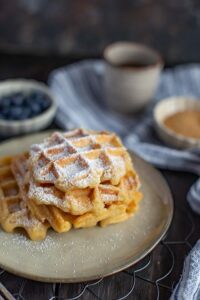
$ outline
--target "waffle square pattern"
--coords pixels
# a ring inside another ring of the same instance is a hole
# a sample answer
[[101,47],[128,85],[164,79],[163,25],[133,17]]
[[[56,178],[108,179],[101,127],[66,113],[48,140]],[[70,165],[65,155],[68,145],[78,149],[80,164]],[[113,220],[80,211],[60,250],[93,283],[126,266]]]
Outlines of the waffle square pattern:
[[31,240],[41,240],[46,237],[48,229],[51,228],[59,233],[66,232],[72,228],[84,228],[99,225],[103,227],[107,225],[124,221],[133,215],[138,208],[138,204],[142,197],[138,175],[135,171],[129,154],[118,136],[109,132],[100,132],[78,129],[64,133],[56,132],[41,143],[32,145],[28,152],[12,157],[1,157],[0,162],[0,225],[7,232],[16,232],[16,229],[23,229]]

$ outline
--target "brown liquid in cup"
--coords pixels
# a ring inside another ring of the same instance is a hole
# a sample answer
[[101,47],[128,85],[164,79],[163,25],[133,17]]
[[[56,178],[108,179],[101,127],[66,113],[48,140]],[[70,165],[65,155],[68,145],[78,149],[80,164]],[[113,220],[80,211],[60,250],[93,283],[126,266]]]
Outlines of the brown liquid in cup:
[[154,65],[150,63],[140,62],[128,62],[130,63],[125,63],[117,65],[117,67],[124,68],[142,68]]

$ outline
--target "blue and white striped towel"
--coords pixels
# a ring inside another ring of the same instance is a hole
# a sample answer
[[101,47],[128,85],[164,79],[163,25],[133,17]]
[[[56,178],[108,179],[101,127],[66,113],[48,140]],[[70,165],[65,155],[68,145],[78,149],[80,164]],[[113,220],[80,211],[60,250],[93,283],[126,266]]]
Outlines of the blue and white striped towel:
[[171,300],[199,300],[200,298],[200,239],[193,248],[185,260],[184,264],[183,271],[181,278],[179,282],[175,288],[170,299]]
[[[86,60],[54,71],[50,74],[49,81],[50,86],[57,100],[58,106],[56,121],[59,126],[64,129],[70,129],[76,127],[92,128],[96,130],[100,130],[105,129],[117,132],[122,138],[127,147],[133,150],[140,156],[151,163],[160,168],[193,172],[200,176],[200,150],[191,150],[184,151],[172,149],[166,146],[159,140],[154,131],[152,115],[152,110],[156,102],[163,98],[178,95],[188,95],[200,98],[200,65],[195,64],[183,66],[179,66],[173,69],[166,70],[162,73],[159,86],[154,99],[150,104],[145,111],[134,116],[125,116],[119,113],[111,111],[107,106],[105,101],[103,85],[103,76],[105,68],[104,62],[100,60]],[[200,178],[191,188],[188,194],[188,201],[191,207],[195,212],[200,213]],[[184,299],[184,288],[187,289],[187,273],[192,269],[187,265],[191,263],[189,258],[185,263],[184,274],[183,276],[185,284],[181,288],[179,292],[179,298],[171,298],[174,299]],[[196,253],[200,254],[200,242],[198,242],[192,255],[194,257]],[[199,299],[192,293],[190,288],[190,296],[186,300],[195,299]],[[197,279],[200,286],[200,276],[196,276],[195,283]],[[199,274],[200,272],[200,263],[199,265]]]

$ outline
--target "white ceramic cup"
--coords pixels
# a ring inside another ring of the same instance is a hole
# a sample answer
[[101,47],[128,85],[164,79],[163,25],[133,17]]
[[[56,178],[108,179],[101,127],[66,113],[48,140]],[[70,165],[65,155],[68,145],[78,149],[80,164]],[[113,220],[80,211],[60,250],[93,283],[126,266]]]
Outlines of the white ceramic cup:
[[163,61],[159,53],[152,49],[143,45],[131,42],[117,42],[106,47],[103,55],[106,63],[105,76],[105,92],[108,105],[112,108],[119,111],[127,113],[137,111],[141,109],[153,98],[158,82],[160,73],[163,67]]

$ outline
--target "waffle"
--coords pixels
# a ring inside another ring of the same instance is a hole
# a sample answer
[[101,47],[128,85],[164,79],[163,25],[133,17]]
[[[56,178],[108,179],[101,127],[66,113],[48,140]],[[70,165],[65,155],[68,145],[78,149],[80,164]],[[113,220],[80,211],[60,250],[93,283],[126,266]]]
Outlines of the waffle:
[[[77,205],[77,199],[85,202],[85,196],[91,194],[92,189],[87,189],[72,191],[70,190],[68,195],[70,200],[70,192],[73,196],[69,206],[71,209],[70,213],[66,213],[55,206],[56,202],[54,203],[47,201],[50,197],[46,192],[45,187],[39,186],[44,189],[43,194],[47,196],[47,197],[42,204],[27,196],[29,194],[31,183],[30,176],[27,176],[28,172],[27,164],[28,160],[27,155],[20,155],[12,161],[12,169],[18,184],[21,190],[21,194],[28,206],[32,214],[42,222],[48,221],[48,222],[53,229],[58,232],[64,232],[69,230],[72,226],[76,228],[82,228],[94,226],[98,224],[101,226],[106,226],[110,224],[119,222],[129,218],[137,209],[139,201],[141,197],[141,193],[136,191],[137,183],[130,174],[127,174],[120,183],[119,187],[113,187],[107,184],[101,184],[101,187],[97,187],[93,189],[93,198],[90,198],[90,202],[94,205],[90,206],[90,211],[83,213],[82,209],[83,205]],[[54,187],[48,187],[51,191],[51,196],[56,196],[52,194],[56,188]],[[61,201],[63,199],[58,199],[57,206]],[[65,194],[65,193],[57,190],[58,193]],[[81,208],[81,214],[80,211],[80,206]]]
[[[129,199],[133,199],[137,184],[135,179],[132,173],[131,173],[124,176],[121,180],[119,186],[113,186],[110,184],[101,184],[94,188],[90,188],[69,190],[68,192],[63,192],[59,190],[54,186],[43,186],[37,183],[31,178],[29,182],[29,188],[28,197],[38,204],[48,205],[52,205],[57,207],[63,211],[69,213],[73,215],[80,215],[93,210],[103,208],[105,204],[108,204],[112,202],[126,202],[131,200]],[[129,186],[129,189],[126,188]]]
[[40,144],[32,145],[29,152],[12,157],[5,157],[0,160],[0,224],[5,231],[12,232],[19,228],[24,229],[32,240],[40,240],[46,237],[47,231],[50,227],[55,231],[60,233],[69,231],[72,227],[77,228],[84,228],[94,226],[98,224],[103,227],[126,220],[138,209],[138,204],[142,196],[139,191],[140,183],[137,175],[133,167],[128,153],[117,136],[107,132],[87,131],[80,129],[64,133],[55,133]]
[[19,187],[20,195],[24,202],[27,206],[30,211],[40,222],[45,223],[47,220],[49,224],[56,232],[64,232],[68,231],[71,227],[71,218],[67,214],[60,210],[56,207],[49,205],[50,206],[41,205],[39,206],[33,201],[28,197],[29,183],[28,163],[27,165],[28,158],[28,154],[22,154],[13,159],[11,166],[12,172],[14,174],[17,184]]
[[128,202],[134,198],[134,194],[139,187],[139,180],[137,175],[130,170],[125,176],[123,176],[118,186],[114,186],[108,183],[104,183],[100,184],[94,188],[76,189],[70,190],[66,192],[61,191],[57,189],[54,185],[50,184],[40,184],[35,181],[28,168],[28,154],[24,154],[15,159],[12,164],[12,168],[18,183],[18,185],[22,187],[24,184],[24,178],[28,175],[26,179],[28,186],[24,194],[30,199],[34,201],[37,205],[55,206],[63,211],[73,215],[81,215],[87,212],[98,210],[102,210],[104,206],[109,204],[112,202]]
[[104,182],[108,182],[113,185],[118,185],[121,179],[132,167],[130,158],[126,150],[123,146],[119,138],[114,134],[106,132],[95,132],[80,129],[61,134],[57,132],[40,144],[32,145],[30,152],[30,159],[33,169],[33,176],[37,183],[52,183],[60,190],[65,191],[76,188],[81,189],[90,187],[91,188],[96,186]]
[[28,209],[26,204],[20,196],[19,188],[15,179],[12,173],[10,164],[13,157],[5,157],[0,160],[0,223],[3,229],[7,232],[12,232],[16,229],[23,228],[27,233],[29,237],[33,240],[37,240],[44,239],[46,235],[47,230],[49,226],[47,222],[41,223],[37,218],[32,215]]

